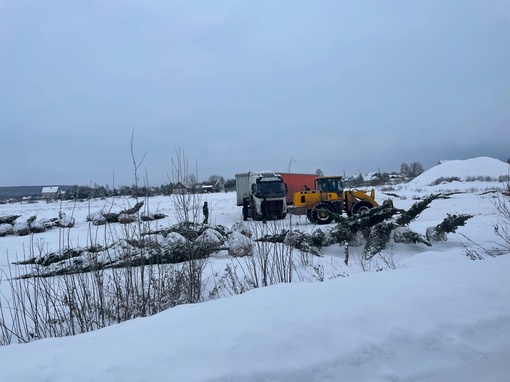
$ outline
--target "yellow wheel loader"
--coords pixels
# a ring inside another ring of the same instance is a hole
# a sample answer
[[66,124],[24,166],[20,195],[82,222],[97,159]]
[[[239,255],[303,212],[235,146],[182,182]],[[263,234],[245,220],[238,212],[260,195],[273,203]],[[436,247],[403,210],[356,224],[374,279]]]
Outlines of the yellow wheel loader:
[[315,179],[314,184],[315,190],[296,192],[293,198],[293,206],[289,207],[288,212],[295,215],[306,215],[309,221],[316,224],[330,224],[333,218],[329,212],[340,214],[345,211],[349,217],[353,214],[363,213],[370,209],[379,205],[375,200],[375,192],[373,188],[368,195],[367,190],[344,190],[344,184],[341,176],[324,176]]

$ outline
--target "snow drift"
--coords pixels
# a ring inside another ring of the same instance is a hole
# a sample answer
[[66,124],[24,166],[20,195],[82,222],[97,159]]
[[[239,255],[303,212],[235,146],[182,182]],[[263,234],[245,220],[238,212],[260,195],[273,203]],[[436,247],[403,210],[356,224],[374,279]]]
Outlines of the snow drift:
[[466,178],[489,177],[496,180],[500,177],[504,177],[510,175],[510,165],[497,159],[486,157],[481,157],[477,158],[464,160],[454,160],[439,164],[426,171],[422,174],[409,182],[409,186],[429,186],[435,181],[440,178],[445,178],[458,177],[462,181],[466,180]]

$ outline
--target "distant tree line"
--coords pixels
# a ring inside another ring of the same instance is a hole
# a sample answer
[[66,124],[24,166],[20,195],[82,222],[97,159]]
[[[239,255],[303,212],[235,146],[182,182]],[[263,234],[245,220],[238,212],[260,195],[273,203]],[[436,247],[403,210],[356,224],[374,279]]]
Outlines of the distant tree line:
[[418,162],[413,162],[409,164],[405,163],[402,163],[400,169],[400,173],[404,176],[409,178],[413,178],[418,176],[424,172],[424,169],[422,165]]
[[118,188],[111,188],[108,186],[96,185],[92,187],[88,186],[80,186],[76,185],[61,193],[60,198],[64,200],[103,198],[114,196],[141,196],[162,194],[166,192],[171,185],[164,185],[157,187],[151,187],[121,186]]
[[[115,196],[136,196],[140,197],[160,195],[172,195],[175,183],[170,182],[159,186],[146,187],[148,186],[125,185],[113,188],[108,185],[103,186],[95,184],[91,186],[61,186],[61,191],[60,198],[64,200],[99,198],[103,198]],[[400,173],[395,172],[387,173],[375,173],[370,180],[365,180],[361,174],[356,178],[348,180],[349,186],[355,187],[360,186],[375,186],[383,184],[393,180],[399,175],[406,178],[413,178],[424,172],[423,166],[418,162],[411,162],[410,164],[402,163],[400,169]],[[198,182],[192,173],[187,178],[185,184],[191,193],[200,192],[201,185],[208,185],[212,186],[212,191],[217,192],[228,192],[235,191],[236,187],[236,182],[235,178],[227,179],[219,175],[211,175],[206,181]],[[0,190],[0,200],[9,198],[20,199],[24,197],[39,198],[41,187],[37,186],[31,186],[29,187],[6,187]],[[324,175],[321,169],[317,169],[315,173],[319,176]]]
[[389,183],[397,183],[402,182],[410,178],[414,178],[424,172],[423,166],[418,162],[413,162],[409,164],[402,162],[399,173],[394,171],[390,173],[386,172],[378,172],[371,174],[370,179],[365,179],[361,173],[357,177],[346,179],[346,184],[350,187],[379,186]]
[[[169,195],[173,194],[173,190],[176,183],[171,182],[158,186],[150,186],[152,187],[130,185],[132,186],[123,185],[117,188],[112,188],[107,185],[80,186],[76,185],[71,187],[61,194],[61,199],[66,200],[98,198],[103,198],[115,196],[136,196],[140,197],[160,195]],[[235,191],[235,179],[224,180],[223,176],[213,175],[207,180],[199,183],[194,181],[194,178],[190,178],[187,185],[190,192],[199,192],[202,185],[213,185],[213,192],[228,191]]]

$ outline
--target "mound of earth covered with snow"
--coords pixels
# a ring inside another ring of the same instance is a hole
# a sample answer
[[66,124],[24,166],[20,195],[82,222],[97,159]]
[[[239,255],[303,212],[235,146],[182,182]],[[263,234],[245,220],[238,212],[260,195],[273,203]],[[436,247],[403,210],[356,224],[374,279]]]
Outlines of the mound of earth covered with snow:
[[509,164],[500,160],[488,157],[480,157],[464,160],[453,160],[437,165],[433,167],[414,179],[408,184],[411,186],[430,186],[436,184],[442,180],[448,181],[455,180],[459,181],[480,180],[486,180],[497,181],[503,179],[508,179],[510,168]]

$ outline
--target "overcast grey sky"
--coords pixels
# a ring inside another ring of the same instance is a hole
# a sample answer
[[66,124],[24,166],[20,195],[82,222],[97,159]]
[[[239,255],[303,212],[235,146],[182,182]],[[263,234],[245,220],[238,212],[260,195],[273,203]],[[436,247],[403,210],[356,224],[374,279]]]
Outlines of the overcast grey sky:
[[0,186],[25,185],[77,184],[125,185],[134,183],[129,141],[134,127],[135,157],[145,158],[139,171],[148,173],[149,183],[158,185],[171,180],[171,162],[179,148],[189,161],[190,170],[202,181],[215,173],[231,179],[235,173],[251,170],[270,170],[314,173],[318,169],[329,175],[376,171],[399,171],[401,162],[420,162],[427,170],[441,159],[465,159],[484,155],[505,160],[510,156],[510,2],[506,0],[386,1],[235,1],[116,1],[46,1],[0,0]]

